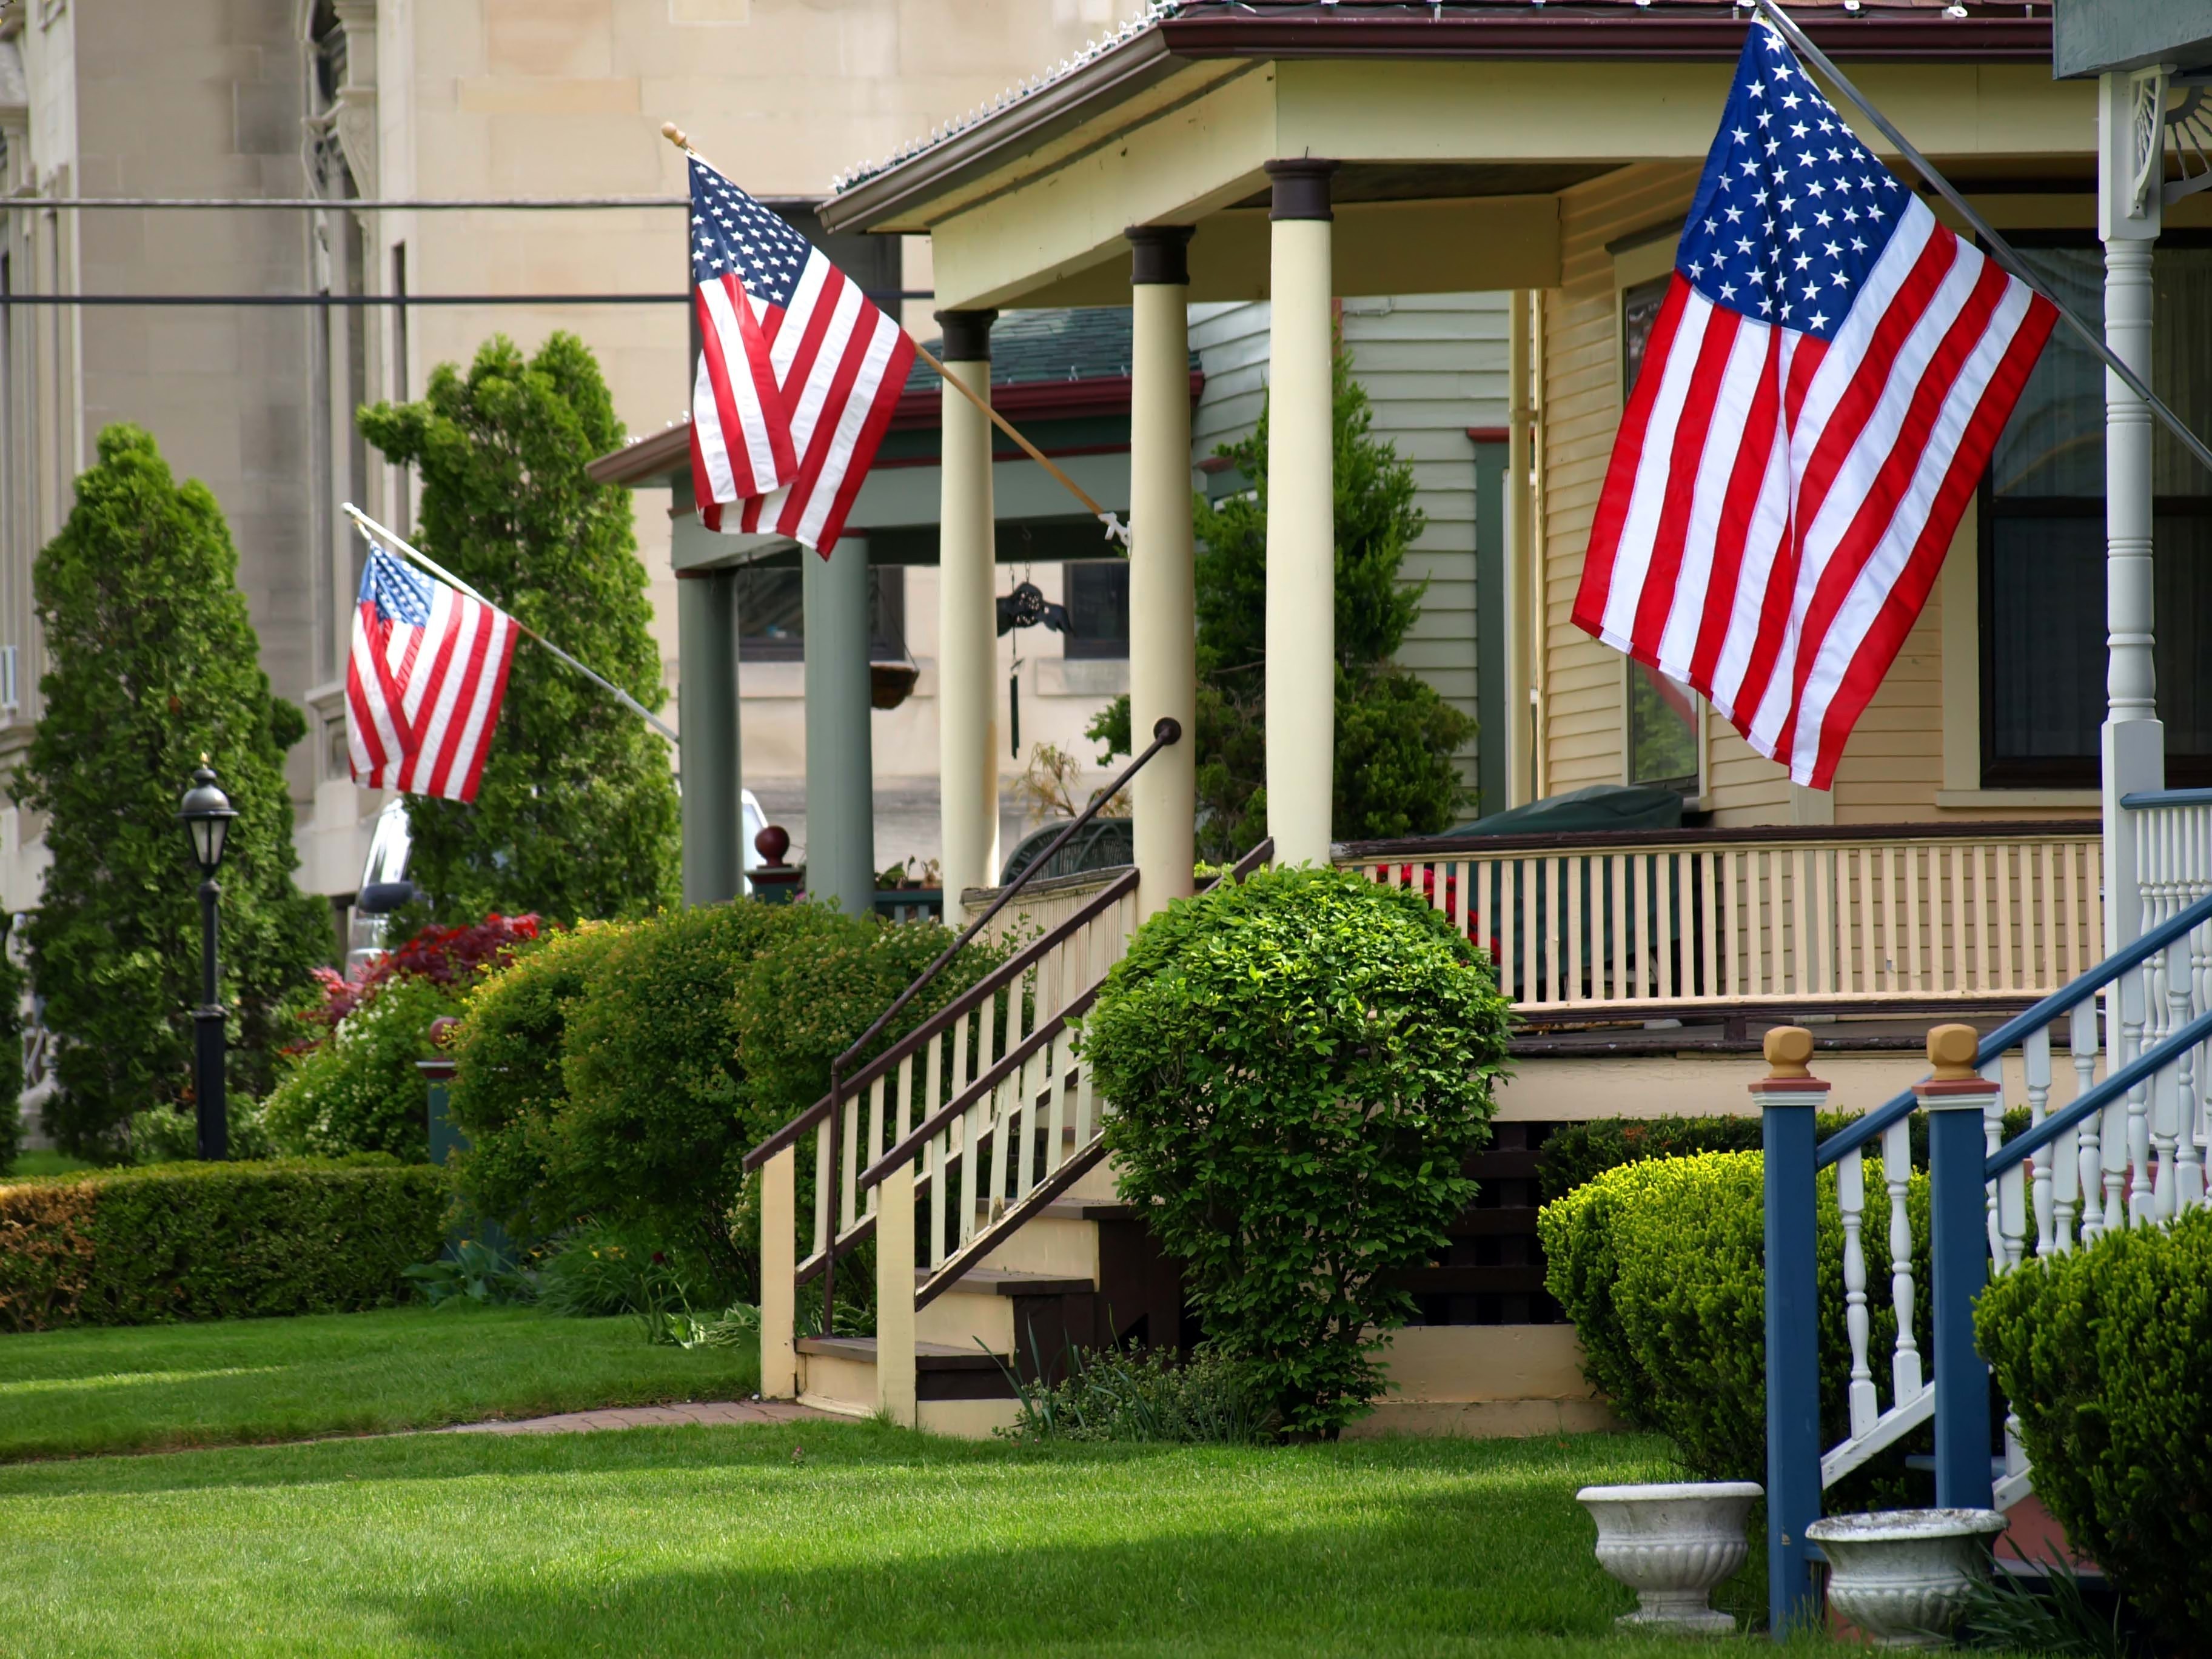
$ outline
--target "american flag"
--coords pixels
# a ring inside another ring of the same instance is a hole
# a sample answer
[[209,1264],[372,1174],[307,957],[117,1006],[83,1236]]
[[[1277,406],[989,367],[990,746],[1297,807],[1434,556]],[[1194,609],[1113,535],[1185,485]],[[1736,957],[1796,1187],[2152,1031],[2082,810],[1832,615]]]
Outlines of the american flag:
[[[904,331],[806,239],[695,155],[690,159],[693,275],[703,345],[695,381],[691,434],[695,495],[702,521],[711,531],[774,531],[828,555],[836,541],[905,385],[915,349]],[[738,502],[743,507],[731,522],[722,508]]]
[[1572,617],[1587,632],[1706,696],[1759,753],[1784,761],[1796,783],[1829,788],[1844,742],[1915,623],[1993,447],[2057,317],[2054,307],[1959,239],[1871,155],[1771,28],[1752,28],[1678,248],[1674,272],[1616,439]]
[[348,741],[352,774],[356,783],[466,802],[475,799],[497,720],[517,637],[516,624],[501,611],[417,571],[373,543],[363,574],[353,627],[347,686]]

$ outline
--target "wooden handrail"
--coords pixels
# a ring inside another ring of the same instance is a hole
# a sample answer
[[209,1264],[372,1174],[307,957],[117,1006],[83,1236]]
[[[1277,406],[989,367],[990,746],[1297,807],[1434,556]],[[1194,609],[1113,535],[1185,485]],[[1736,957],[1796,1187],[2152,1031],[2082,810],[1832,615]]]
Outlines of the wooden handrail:
[[823,1120],[839,1097],[860,1092],[926,1045],[932,1037],[969,1015],[1037,964],[1045,955],[1125,897],[1138,884],[1138,872],[1133,867],[1125,871],[1079,910],[994,969],[842,1082],[835,1094],[826,1095],[746,1154],[742,1167],[749,1173]]
[[1497,854],[1691,850],[1720,845],[1786,843],[1807,845],[2069,838],[2099,838],[2102,824],[2094,818],[1945,823],[1924,821],[1882,824],[1826,825],[1762,825],[1700,830],[1680,829],[1581,831],[1508,836],[1406,838],[1340,844],[1334,860],[1340,864],[1390,861],[1425,862]]
[[[1098,986],[1085,989],[966,1088],[858,1175],[857,1191],[867,1191],[885,1178],[902,1158],[911,1158],[927,1141],[985,1097],[1061,1032],[1070,1020],[1079,1018],[1097,999]],[[1272,855],[1274,840],[1269,836],[1201,890],[1208,892],[1225,881],[1241,883]],[[1118,895],[1109,890],[1097,902]],[[1063,933],[1075,923],[1069,923],[1055,933]]]

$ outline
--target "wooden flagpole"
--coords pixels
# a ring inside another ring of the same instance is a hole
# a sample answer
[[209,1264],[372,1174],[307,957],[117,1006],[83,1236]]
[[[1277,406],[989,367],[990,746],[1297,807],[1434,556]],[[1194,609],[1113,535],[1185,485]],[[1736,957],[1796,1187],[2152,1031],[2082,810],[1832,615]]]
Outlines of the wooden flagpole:
[[[914,343],[916,354],[981,413],[1082,503],[1085,509],[1105,527],[1107,538],[1127,546],[1129,532],[1117,516],[1104,508],[970,386],[950,374],[945,364],[918,342]],[[692,148],[687,136],[672,121],[662,124],[663,137],[690,157],[712,167]]]
[[678,734],[625,690],[589,668],[424,555],[391,530],[369,517],[349,501],[341,507],[365,537],[378,545],[386,545],[419,565],[435,578],[489,608],[505,615],[518,632],[538,644],[569,667],[612,695],[671,743],[680,744]]

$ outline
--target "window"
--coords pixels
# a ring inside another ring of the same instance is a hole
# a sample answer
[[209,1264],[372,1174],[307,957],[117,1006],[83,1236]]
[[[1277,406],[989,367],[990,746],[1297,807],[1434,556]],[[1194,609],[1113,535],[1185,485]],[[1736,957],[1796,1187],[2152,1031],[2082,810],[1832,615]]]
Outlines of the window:
[[[1979,538],[1982,778],[1984,787],[2095,787],[2106,699],[2104,372],[2098,360],[2064,329],[2054,332],[1996,447],[1982,489]],[[2166,432],[2154,428],[2155,653],[2158,713],[2165,724],[2168,780],[2176,786],[2212,786],[2212,479]],[[2199,431],[2212,414],[2212,240],[2175,233],[2154,252],[2154,390]],[[2053,239],[2021,254],[2094,328],[2102,324],[2104,259],[2095,245]]]
[[[1692,797],[1701,793],[1699,755],[1700,700],[1695,692],[1640,662],[1632,660],[1626,665],[1625,704],[1626,781],[1673,788]],[[1622,406],[1632,390],[1671,278],[1662,276],[1621,290]]]
[[1073,659],[1126,659],[1129,653],[1129,568],[1126,561],[1117,560],[1072,562],[1064,565],[1064,595],[1070,626],[1063,642],[1064,656]]
[[[751,568],[737,571],[735,600],[738,610],[740,661],[801,661],[804,658],[803,570],[794,568]],[[893,660],[904,659],[905,569],[901,566],[874,566],[869,571],[872,595],[871,659]]]

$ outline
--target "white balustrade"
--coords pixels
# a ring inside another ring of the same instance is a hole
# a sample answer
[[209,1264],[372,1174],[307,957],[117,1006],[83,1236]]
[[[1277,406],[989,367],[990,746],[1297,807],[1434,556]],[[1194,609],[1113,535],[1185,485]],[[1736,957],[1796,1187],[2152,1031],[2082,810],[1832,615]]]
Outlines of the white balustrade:
[[1419,891],[1494,958],[1503,991],[1525,1016],[1583,1018],[1618,1011],[1797,1005],[1838,1010],[1960,998],[2033,1001],[2089,970],[2104,957],[2101,842],[2086,830],[1984,835],[1899,825],[1871,836],[1859,831],[1726,830],[1580,836],[1550,843],[1522,837],[1389,845],[1346,854],[1341,862],[1388,884]]

